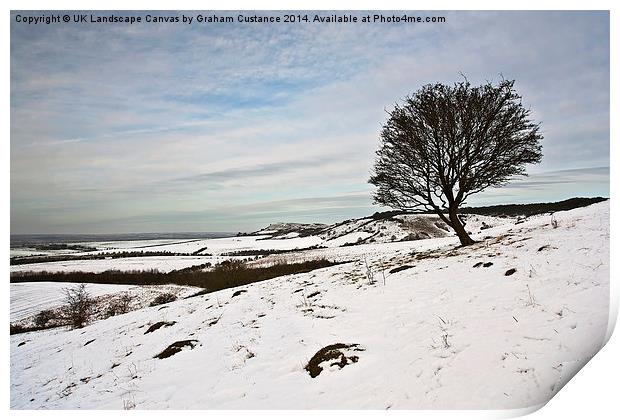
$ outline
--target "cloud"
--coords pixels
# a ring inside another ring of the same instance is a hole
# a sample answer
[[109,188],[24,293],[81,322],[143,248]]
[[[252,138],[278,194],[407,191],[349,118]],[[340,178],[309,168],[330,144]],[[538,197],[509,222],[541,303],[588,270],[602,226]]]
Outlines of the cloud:
[[593,168],[583,168],[548,172],[536,173],[528,177],[515,180],[502,187],[510,189],[539,188],[544,189],[561,184],[590,183],[608,182],[610,167],[595,167]]
[[498,203],[519,203],[536,202],[557,201],[572,197],[589,197],[598,196],[609,197],[609,185],[610,167],[594,167],[534,173],[527,177],[521,177],[500,188],[491,188],[478,195],[471,197],[469,205],[484,205]]
[[206,183],[223,183],[227,181],[231,181],[273,175],[284,176],[288,173],[314,167],[321,167],[331,163],[341,161],[330,157],[319,158],[304,160],[294,160],[270,163],[259,164],[251,166],[230,168],[224,170],[202,173],[186,177],[174,179],[170,182],[177,183],[199,184]]
[[258,202],[234,206],[226,205],[198,211],[189,211],[175,210],[150,212],[132,216],[106,217],[97,224],[88,220],[83,222],[59,223],[53,227],[61,229],[77,228],[82,231],[93,233],[106,233],[106,225],[113,225],[126,232],[217,231],[231,232],[242,231],[252,231],[275,221],[312,223],[318,220],[327,223],[337,222],[347,217],[362,217],[377,210],[371,206],[370,196],[366,191],[336,196],[312,197]]
[[[91,231],[95,227],[109,231],[162,230],[155,221],[130,225],[151,213],[172,214],[174,210],[203,215],[225,202],[231,209],[262,203],[272,206],[261,214],[304,216],[303,212],[277,203],[314,197],[346,196],[355,191],[371,192],[367,182],[386,108],[427,82],[454,82],[462,71],[474,83],[498,79],[500,73],[517,80],[517,87],[536,119],[542,121],[544,160],[534,173],[609,166],[609,12],[424,12],[447,15],[446,24],[384,25],[111,25],[11,25],[11,231]],[[557,178],[555,182],[534,175],[524,184],[504,189],[502,194],[486,194],[484,200],[526,200],[557,196],[560,183],[582,192],[586,184]],[[608,179],[592,177],[591,190],[608,190]],[[259,224],[258,216],[243,212],[243,224]],[[188,231],[192,225],[168,221],[165,225]],[[337,210],[343,218],[358,211],[360,206]],[[234,220],[221,221],[234,230]]]

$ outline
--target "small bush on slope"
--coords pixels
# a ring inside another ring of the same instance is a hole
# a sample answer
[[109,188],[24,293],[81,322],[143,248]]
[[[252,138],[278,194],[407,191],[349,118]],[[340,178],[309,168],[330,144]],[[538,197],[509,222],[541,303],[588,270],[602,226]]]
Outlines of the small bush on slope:
[[156,306],[175,301],[177,298],[175,294],[171,293],[164,293],[159,295],[151,302],[149,306]]
[[36,315],[34,319],[34,323],[35,327],[40,328],[45,328],[49,322],[57,318],[57,313],[50,309],[46,309],[48,310],[43,310],[41,311]]
[[64,289],[65,297],[65,305],[63,309],[64,316],[70,323],[73,328],[81,328],[87,324],[93,311],[94,301],[86,289],[86,284],[80,284],[69,288]]
[[106,316],[109,317],[122,314],[129,312],[132,299],[130,295],[126,293],[122,293],[121,295],[111,300],[106,309]]

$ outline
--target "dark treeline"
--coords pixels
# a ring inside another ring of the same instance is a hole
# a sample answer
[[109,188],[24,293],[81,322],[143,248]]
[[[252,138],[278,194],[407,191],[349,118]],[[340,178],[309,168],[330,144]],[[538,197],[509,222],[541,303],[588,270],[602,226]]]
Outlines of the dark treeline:
[[573,198],[557,202],[543,203],[519,204],[500,205],[480,207],[469,207],[461,209],[461,213],[495,216],[529,216],[560,211],[565,211],[587,206],[608,200],[608,198],[599,197],[585,198]]
[[[560,211],[565,211],[586,206],[608,200],[608,198],[600,197],[591,197],[587,198],[577,197],[557,202],[518,204],[497,205],[478,207],[464,207],[458,211],[463,214],[472,214],[492,216],[507,217],[525,216],[526,217],[534,215]],[[374,220],[381,220],[404,214],[434,214],[434,212],[424,211],[416,212],[401,210],[391,210],[383,212],[375,212],[370,218]]]
[[[166,251],[121,251],[119,252],[104,252],[95,254],[81,255],[70,255],[72,254],[45,256],[36,256],[14,257],[10,258],[10,265],[17,265],[54,262],[63,261],[89,260],[110,259],[138,257],[172,256],[191,256],[194,254],[184,253],[177,253]],[[199,256],[210,256],[210,254],[202,254]]]
[[287,264],[277,264],[266,267],[249,267],[242,261],[225,261],[209,271],[201,271],[208,265],[202,265],[166,273],[155,270],[137,271],[107,271],[99,273],[85,272],[61,272],[57,273],[43,272],[30,272],[12,273],[10,279],[11,283],[32,282],[57,282],[80,283],[113,284],[148,285],[172,284],[201,287],[209,292],[245,285],[281,276],[306,272],[339,264],[325,259],[316,260]]
[[310,247],[291,249],[284,249],[280,250],[276,249],[253,249],[233,251],[224,253],[220,255],[227,256],[263,256],[275,254],[286,254],[296,252],[327,248],[324,246],[315,245]]
[[50,243],[48,244],[37,244],[33,246],[34,249],[46,251],[51,250],[71,250],[84,252],[97,251],[97,248],[89,246],[77,244],[57,243]]

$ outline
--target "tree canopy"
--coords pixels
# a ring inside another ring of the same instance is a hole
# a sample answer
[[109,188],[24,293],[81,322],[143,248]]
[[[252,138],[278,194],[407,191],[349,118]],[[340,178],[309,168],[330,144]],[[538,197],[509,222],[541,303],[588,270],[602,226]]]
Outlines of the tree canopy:
[[487,188],[503,185],[517,175],[526,175],[525,165],[540,162],[542,155],[540,124],[531,121],[530,110],[522,106],[521,97],[514,89],[514,80],[503,80],[497,84],[488,83],[474,87],[467,81],[447,85],[439,83],[424,86],[388,112],[389,118],[382,128],[380,145],[369,182],[377,187],[373,197],[375,203],[405,210],[422,209],[436,212],[443,221],[455,230],[463,246],[473,243],[458,215],[458,209],[468,197]]

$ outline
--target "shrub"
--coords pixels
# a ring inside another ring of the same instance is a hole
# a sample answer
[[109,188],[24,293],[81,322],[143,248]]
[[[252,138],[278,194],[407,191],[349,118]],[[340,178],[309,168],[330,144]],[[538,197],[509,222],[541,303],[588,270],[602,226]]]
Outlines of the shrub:
[[94,301],[86,289],[86,285],[82,283],[73,287],[64,289],[65,297],[65,305],[63,309],[64,316],[73,328],[83,328],[88,322],[92,314],[94,306]]
[[41,311],[35,316],[34,321],[34,325],[38,328],[45,328],[50,321],[54,320],[57,316],[56,312],[50,309],[46,310]]
[[57,282],[80,283],[109,284],[154,285],[172,284],[201,287],[209,292],[240,286],[281,276],[306,272],[335,265],[343,262],[335,262],[324,259],[318,259],[292,263],[278,263],[265,267],[257,267],[249,266],[241,261],[230,261],[224,262],[207,271],[200,270],[176,271],[165,273],[156,270],[136,271],[116,271],[112,270],[99,273],[85,272],[21,272],[11,273],[11,283],[32,282]]
[[20,324],[10,324],[10,335],[19,334],[26,332],[28,332],[34,330],[34,328],[28,328]]
[[175,301],[178,298],[172,293],[170,293],[166,292],[168,293],[163,293],[157,296],[149,305],[150,306],[156,306]]
[[126,313],[129,311],[132,298],[129,294],[124,293],[119,296],[111,301],[108,305],[106,311],[106,316],[109,317]]
[[551,224],[552,228],[557,229],[559,225],[557,219],[556,219],[554,214],[551,214]]
[[374,272],[372,269],[371,265],[369,265],[366,256],[364,256],[365,271],[365,275],[369,285],[371,285],[375,283],[374,276]]

